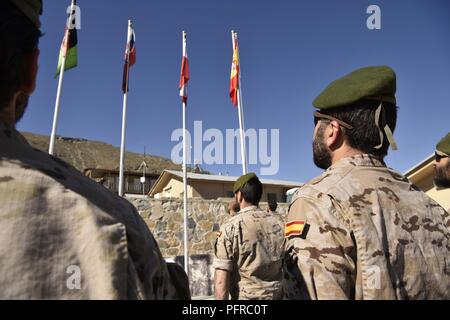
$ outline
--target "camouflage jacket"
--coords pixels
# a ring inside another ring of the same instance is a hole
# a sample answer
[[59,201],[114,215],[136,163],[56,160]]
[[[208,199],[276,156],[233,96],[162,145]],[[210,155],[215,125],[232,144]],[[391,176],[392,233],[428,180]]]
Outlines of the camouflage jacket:
[[97,183],[92,181],[64,162],[29,146],[26,140],[14,129],[0,124],[0,299],[141,299],[169,299],[175,296],[175,290],[171,283],[168,271],[157,244],[147,226],[132,205]]
[[281,283],[281,260],[284,224],[282,218],[277,214],[268,213],[256,207],[250,207],[242,210],[238,214],[231,218],[221,227],[215,247],[215,253],[214,268],[229,271],[231,275],[230,291],[232,299],[251,300],[267,300],[279,298]]
[[386,167],[384,163],[369,155],[360,155],[341,160],[322,175],[308,183],[297,192],[290,207],[285,234],[285,252],[283,262],[284,278],[283,287],[286,298],[291,299],[450,299],[450,218],[448,213],[440,206],[398,173]]

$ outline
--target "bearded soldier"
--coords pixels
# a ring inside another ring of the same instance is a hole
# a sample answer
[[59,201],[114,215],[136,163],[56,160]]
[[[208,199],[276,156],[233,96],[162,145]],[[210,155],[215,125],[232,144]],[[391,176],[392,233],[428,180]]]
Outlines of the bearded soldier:
[[283,289],[287,299],[450,299],[450,217],[443,208],[418,189],[399,173],[387,167],[384,161],[390,147],[397,148],[393,135],[397,121],[396,92],[396,75],[390,67],[376,66],[357,70],[330,84],[313,103],[318,110],[314,115],[315,120],[314,143],[314,163],[326,171],[320,176],[308,182],[296,193],[290,208],[285,233],[285,244]]

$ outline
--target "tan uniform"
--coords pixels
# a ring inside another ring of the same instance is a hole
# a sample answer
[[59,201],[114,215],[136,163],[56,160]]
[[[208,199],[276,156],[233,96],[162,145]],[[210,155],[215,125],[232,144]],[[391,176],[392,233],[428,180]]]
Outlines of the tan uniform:
[[362,155],[343,159],[329,169],[321,176],[311,181],[299,190],[294,199],[289,212],[288,222],[301,227],[301,233],[286,239],[283,268],[285,273],[283,287],[287,299],[450,299],[450,216],[441,207],[401,175],[385,167],[383,163],[372,156]]
[[280,215],[268,213],[256,207],[249,207],[241,210],[238,214],[231,218],[221,227],[215,247],[215,253],[214,268],[231,272],[231,281],[230,290],[232,299],[251,300],[265,300],[276,299],[280,297],[281,277],[281,261],[284,224]]
[[67,164],[29,146],[26,141],[16,130],[0,125],[0,299],[169,299],[175,296],[175,291],[170,281],[168,271],[157,244],[145,223],[131,204],[83,175]]

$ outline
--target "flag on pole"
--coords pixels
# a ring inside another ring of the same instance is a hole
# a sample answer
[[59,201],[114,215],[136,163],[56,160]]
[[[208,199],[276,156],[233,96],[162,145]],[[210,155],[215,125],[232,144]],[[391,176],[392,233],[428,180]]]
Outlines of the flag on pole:
[[75,8],[76,4],[76,0],[74,0],[72,3],[68,19],[68,23],[66,24],[64,37],[61,45],[58,64],[57,71],[55,77],[56,78],[59,74],[61,70],[63,57],[67,57],[66,58],[64,69],[65,71],[76,67],[78,63],[78,55],[77,44],[78,44],[76,24],[76,10]]
[[187,86],[189,79],[189,66],[187,53],[186,44],[186,35],[187,34],[183,33],[183,55],[181,69],[179,88],[180,88],[180,96],[182,100],[183,103],[187,103],[188,95],[187,90]]
[[134,65],[136,62],[136,57],[135,38],[136,40],[134,29],[131,23],[130,22],[128,33],[128,39],[125,52],[124,62],[124,67],[122,87],[123,93],[127,93],[129,90],[129,73],[130,67]]
[[231,74],[230,87],[230,97],[234,106],[237,107],[238,105],[238,99],[239,83],[240,71],[239,52],[237,39],[235,37],[235,42],[233,50],[233,57]]

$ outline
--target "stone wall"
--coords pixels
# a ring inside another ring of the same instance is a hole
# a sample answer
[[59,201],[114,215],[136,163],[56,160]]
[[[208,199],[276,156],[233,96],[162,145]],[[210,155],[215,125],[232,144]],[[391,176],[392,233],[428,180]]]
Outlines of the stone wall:
[[[137,209],[148,225],[159,245],[162,253],[164,257],[174,258],[178,256],[183,256],[183,201],[178,199],[169,199],[127,198]],[[214,254],[214,244],[217,236],[216,235],[222,223],[229,217],[226,211],[228,204],[231,199],[207,200],[199,199],[190,199],[188,207],[188,233],[190,244],[189,251],[190,255],[197,255]],[[288,204],[279,204],[278,212],[282,214],[287,214]],[[267,207],[267,203],[261,203],[260,207],[265,210]]]
[[[214,251],[214,246],[218,231],[221,225],[229,216],[226,210],[231,199],[208,200],[198,199],[190,199],[188,207],[188,227],[190,264],[190,281],[191,293],[193,297],[205,297],[214,295],[213,281],[214,273],[212,266]],[[164,257],[173,259],[181,265],[184,265],[183,228],[183,201],[178,199],[171,199],[127,198],[134,205],[149,227],[157,241]],[[278,213],[287,214],[288,204],[279,204]],[[261,203],[260,207],[265,210],[268,203]]]

